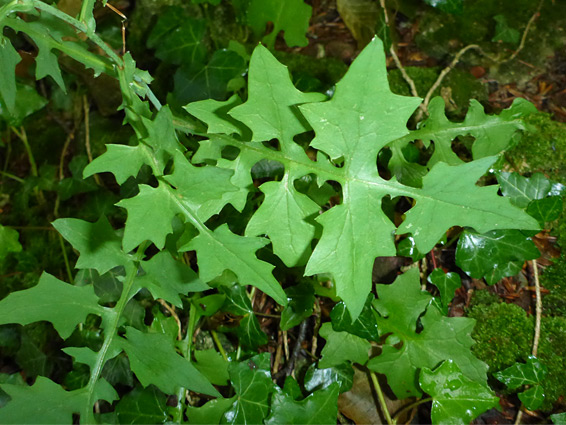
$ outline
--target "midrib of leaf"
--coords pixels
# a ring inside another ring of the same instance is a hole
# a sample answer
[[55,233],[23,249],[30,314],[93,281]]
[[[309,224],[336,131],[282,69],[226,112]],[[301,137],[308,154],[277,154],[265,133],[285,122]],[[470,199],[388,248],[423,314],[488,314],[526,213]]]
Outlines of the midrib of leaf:
[[117,334],[120,319],[127,303],[130,299],[130,295],[133,284],[138,271],[138,266],[144,254],[146,243],[139,246],[132,263],[119,300],[113,309],[108,309],[113,318],[104,329],[105,338],[102,346],[97,354],[95,363],[88,383],[86,387],[87,397],[84,413],[80,416],[86,419],[85,423],[94,423],[94,419],[92,413],[92,408],[94,404],[94,394],[95,388],[107,359],[108,352]]

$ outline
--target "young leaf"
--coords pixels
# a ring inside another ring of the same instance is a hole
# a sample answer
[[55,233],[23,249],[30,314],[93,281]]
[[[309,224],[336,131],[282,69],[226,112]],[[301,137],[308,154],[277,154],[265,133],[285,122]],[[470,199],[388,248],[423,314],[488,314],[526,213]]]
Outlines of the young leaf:
[[357,336],[344,332],[337,332],[333,330],[331,323],[324,323],[320,329],[319,334],[327,340],[325,345],[321,353],[322,357],[318,365],[321,369],[328,368],[342,364],[347,361],[363,364],[367,362],[371,345],[368,341]]
[[101,216],[99,220],[95,223],[91,223],[81,220],[72,218],[60,219],[56,220],[52,224],[55,228],[80,254],[79,258],[75,267],[81,269],[94,269],[101,275],[118,266],[125,266],[132,260],[130,256],[122,251],[121,246],[121,239],[116,234],[105,216]]
[[21,252],[22,247],[18,240],[19,236],[18,232],[14,229],[9,228],[2,225],[0,225],[0,259],[5,258],[8,253],[13,252]]
[[123,184],[128,178],[137,176],[140,169],[144,164],[151,165],[151,159],[146,147],[141,144],[137,146],[130,146],[109,144],[105,153],[95,159],[84,168],[82,177],[86,178],[98,173],[105,172],[111,172],[115,177],[118,184]]
[[419,380],[421,388],[433,398],[431,417],[432,423],[442,424],[446,423],[467,425],[483,412],[498,405],[498,397],[485,385],[472,380],[465,376],[455,362],[449,359],[445,361],[433,371],[427,368],[422,369]]
[[126,339],[121,339],[119,344],[128,355],[132,370],[144,386],[151,384],[155,385],[167,394],[174,394],[179,387],[187,388],[200,393],[211,395],[216,397],[220,395],[210,383],[189,361],[176,353],[172,341],[165,335],[144,333],[128,326],[126,333]]
[[335,424],[338,411],[338,402],[339,384],[333,383],[326,388],[317,391],[300,401],[296,401],[291,397],[283,393],[276,392],[273,397],[271,404],[271,411],[270,416],[263,422],[267,425],[290,424],[327,424],[331,425]]
[[262,423],[268,412],[269,408],[269,400],[271,395],[275,390],[275,386],[272,381],[270,370],[271,366],[269,353],[263,353],[241,362],[234,362],[230,364],[229,369],[230,379],[234,388],[236,393],[236,397],[229,409],[225,411],[222,419],[222,423],[233,424],[251,424]]
[[307,32],[312,9],[310,5],[305,4],[303,0],[251,0],[246,13],[246,20],[256,35],[261,36],[265,31],[266,25],[269,21],[273,23],[273,31],[269,34],[263,37],[263,41],[268,47],[273,48],[275,44],[275,40],[280,31],[284,31],[284,37],[286,44],[290,47],[298,46],[302,47],[307,45],[308,41],[304,34]]
[[491,41],[500,41],[513,44],[518,44],[520,39],[521,35],[519,31],[513,28],[509,27],[505,15],[496,15],[492,18],[496,21],[495,34]]
[[285,290],[289,303],[281,313],[281,317],[280,326],[281,330],[287,330],[295,326],[299,325],[302,321],[311,316],[315,299],[313,283],[307,280],[304,280],[297,285],[289,287]]
[[348,362],[330,368],[322,369],[316,368],[314,362],[306,371],[304,379],[304,385],[306,390],[310,392],[328,387],[333,383],[338,383],[340,393],[348,391],[352,388],[354,377],[354,370],[350,363]]
[[219,133],[229,135],[233,134],[242,135],[242,125],[237,121],[228,115],[228,111],[243,103],[237,94],[235,94],[226,101],[220,101],[212,99],[208,99],[197,102],[193,102],[183,107],[189,113],[208,125],[207,133],[212,134]]
[[366,302],[362,311],[356,320],[352,321],[349,313],[344,302],[337,303],[330,314],[333,329],[336,331],[344,331],[370,341],[379,341],[379,334],[376,319],[372,307],[374,297],[371,293],[367,298]]
[[37,285],[29,289],[12,293],[0,301],[0,324],[17,323],[24,325],[43,320],[50,321],[62,338],[66,339],[71,335],[77,324],[84,322],[89,314],[95,314],[106,317],[110,311],[98,304],[98,298],[95,294],[92,286],[79,287],[70,285],[57,279],[51,275],[43,273]]
[[[420,288],[418,269],[413,268],[397,278],[392,285],[377,285],[378,299],[373,303],[380,315],[377,320],[379,332],[383,336],[391,333],[386,340],[380,355],[371,359],[367,366],[372,370],[386,375],[388,384],[399,399],[419,395],[421,391],[416,384],[419,371],[422,367],[435,368],[442,360],[451,359],[461,369],[466,377],[482,384],[486,382],[487,365],[473,356],[470,349],[474,342],[470,334],[476,321],[468,318],[449,318],[441,315],[440,311],[432,306],[427,309],[432,297]],[[417,322],[419,318],[423,330],[417,334]]]
[[466,230],[462,234],[459,239],[456,252],[456,264],[472,277],[478,279],[484,277],[488,284],[493,284],[504,277],[515,275],[519,273],[525,261],[539,258],[540,253],[530,238],[517,230],[495,230],[484,234],[480,234]]
[[448,306],[454,297],[455,291],[462,285],[461,280],[459,275],[453,272],[445,273],[441,268],[437,268],[429,275],[427,280],[438,288],[440,292],[441,303],[444,315],[448,313]]
[[534,410],[539,409],[545,399],[544,389],[542,385],[544,379],[548,373],[547,367],[532,355],[527,360],[526,364],[517,363],[510,367],[494,374],[495,378],[505,384],[509,389],[514,390],[522,386],[527,385],[531,386],[527,390],[519,393],[519,398],[524,404],[527,409]]

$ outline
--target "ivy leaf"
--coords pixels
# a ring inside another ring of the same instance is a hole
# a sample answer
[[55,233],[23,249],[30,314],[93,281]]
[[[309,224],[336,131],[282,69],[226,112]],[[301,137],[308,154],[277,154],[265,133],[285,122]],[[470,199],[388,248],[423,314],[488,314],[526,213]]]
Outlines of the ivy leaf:
[[510,198],[513,204],[521,208],[527,207],[531,201],[542,199],[550,195],[558,195],[555,193],[551,193],[553,189],[552,183],[542,173],[536,173],[530,178],[524,177],[516,173],[500,172],[496,174],[503,196]]
[[55,228],[80,254],[79,258],[75,267],[81,269],[94,269],[101,275],[118,266],[126,266],[131,260],[130,256],[122,251],[121,246],[121,239],[117,235],[105,216],[103,214],[97,222],[91,223],[82,220],[71,218],[61,219],[55,220],[52,224]]
[[449,305],[454,297],[455,291],[462,285],[461,280],[459,275],[453,272],[445,273],[441,268],[437,268],[428,276],[427,280],[438,288],[440,295],[441,304],[443,313],[447,315]]
[[241,317],[239,325],[235,330],[239,341],[243,346],[252,350],[256,350],[261,345],[268,343],[267,335],[261,329],[257,318],[254,313],[251,302],[247,295],[244,287],[240,285],[236,284],[230,287],[222,287],[221,290],[226,296],[222,310]]
[[519,31],[513,28],[509,27],[505,15],[496,15],[492,18],[496,21],[495,34],[491,41],[501,41],[507,43],[515,44],[515,46],[519,42],[521,35]]
[[212,232],[203,232],[189,242],[186,247],[181,247],[179,251],[196,249],[199,266],[199,276],[207,283],[228,269],[235,273],[240,283],[244,284],[251,284],[269,295],[278,303],[285,306],[287,302],[285,293],[271,272],[274,266],[260,260],[255,255],[255,251],[269,243],[266,239],[237,236],[229,230],[225,223]]
[[427,368],[423,368],[419,380],[422,389],[433,398],[431,417],[432,423],[468,424],[482,413],[498,405],[498,397],[485,385],[472,380],[465,376],[455,362],[448,359],[433,371]]
[[332,328],[332,324],[327,322],[322,325],[319,332],[320,335],[327,340],[321,354],[322,358],[319,362],[319,368],[324,369],[339,365],[347,361],[358,363],[363,365],[367,362],[371,345],[368,341],[357,336],[344,332],[337,332]]
[[248,24],[257,36],[261,36],[265,32],[266,24],[270,22],[273,24],[273,31],[269,34],[263,37],[263,42],[272,49],[275,44],[275,40],[280,31],[284,31],[284,37],[286,44],[290,47],[298,46],[301,47],[308,45],[308,41],[305,35],[308,29],[310,17],[312,12],[312,7],[304,3],[304,0],[287,0],[283,1],[275,0],[251,0],[247,9],[246,20]]
[[296,401],[290,396],[286,394],[277,392],[274,395],[271,404],[271,411],[270,416],[263,422],[267,425],[288,424],[335,424],[338,411],[338,402],[339,384],[333,383],[326,388],[317,391],[300,401]]
[[355,321],[352,320],[344,302],[339,302],[333,309],[330,314],[333,329],[336,331],[341,331],[349,333],[370,341],[379,341],[380,339],[376,321],[372,307],[372,303],[374,299],[373,295],[371,293],[367,298],[367,300],[361,313]]
[[22,251],[22,247],[18,240],[19,236],[18,232],[14,229],[0,225],[0,258],[5,258],[8,253],[12,252],[16,253]]
[[124,395],[116,405],[115,410],[119,423],[128,424],[157,424],[164,423],[167,419],[167,397],[153,386],[143,389],[139,387]]
[[527,213],[536,219],[543,228],[545,223],[553,221],[559,218],[563,209],[563,200],[562,196],[550,196],[545,198],[531,201],[526,209]]
[[63,339],[69,338],[77,324],[85,322],[87,315],[92,314],[103,316],[108,314],[108,310],[98,304],[98,298],[94,293],[93,286],[78,287],[65,283],[46,273],[42,273],[37,285],[27,290],[13,292],[0,301],[0,324],[17,323],[24,325],[40,321],[50,321]]
[[311,316],[315,299],[315,294],[312,282],[304,280],[298,284],[290,287],[285,290],[289,304],[283,310],[281,314],[280,326],[281,330],[287,330],[295,326],[299,325],[302,321]]
[[156,49],[156,56],[160,59],[166,62],[177,65],[184,63],[202,62],[206,54],[206,49],[203,40],[206,30],[206,21],[192,18],[187,16],[180,7],[170,7],[160,14],[157,22],[149,35],[147,42],[147,47]]
[[0,36],[0,62],[2,66],[1,70],[4,77],[0,79],[0,98],[5,106],[9,113],[13,113],[16,105],[16,93],[17,89],[16,82],[16,65],[21,61],[21,57],[11,43],[9,39],[3,36]]
[[304,379],[304,386],[307,391],[313,391],[326,388],[334,383],[338,383],[340,393],[348,391],[352,388],[354,377],[354,370],[349,362],[329,368],[321,369],[315,367],[313,363],[306,371]]
[[271,395],[275,390],[275,386],[272,381],[270,371],[271,365],[269,353],[263,353],[244,361],[231,363],[229,367],[230,380],[236,393],[236,398],[229,409],[224,413],[221,424],[257,424],[262,423],[268,412],[269,408],[269,399]]
[[190,292],[198,292],[210,289],[210,287],[200,280],[197,275],[190,267],[179,261],[175,261],[169,253],[162,251],[155,255],[148,261],[142,261],[141,265],[146,274],[136,278],[134,282],[134,288],[132,292],[137,292],[139,288],[144,287],[148,289],[155,299],[161,298],[177,307],[182,308],[182,302],[179,294],[187,295]]
[[[392,285],[377,285],[378,299],[373,303],[380,315],[377,320],[379,332],[382,336],[390,334],[386,340],[380,355],[371,359],[367,366],[372,370],[386,375],[388,384],[398,398],[421,395],[421,391],[417,384],[419,369],[436,367],[443,360],[452,359],[469,379],[484,384],[487,379],[487,365],[473,356],[470,349],[475,342],[470,335],[476,321],[464,317],[450,318],[441,315],[440,311],[433,306],[427,308],[431,301],[431,295],[421,290],[418,269],[413,268],[397,278]],[[419,319],[423,330],[417,333],[417,323]]]
[[542,384],[548,372],[548,368],[534,356],[529,356],[525,364],[517,363],[508,368],[494,374],[494,377],[507,386],[510,390],[514,390],[525,385],[532,386],[525,391],[519,393],[519,398],[524,404],[527,409],[531,410],[535,410],[541,407],[545,397],[544,390]]
[[219,393],[201,373],[186,359],[177,354],[172,342],[167,335],[146,333],[141,332],[131,327],[126,327],[126,339],[121,339],[119,343],[127,354],[130,362],[131,368],[144,387],[150,384],[155,385],[164,392],[168,394],[174,394],[179,387],[184,387],[194,391],[218,397]]
[[[13,399],[0,410],[0,422],[4,424],[22,424],[26,423],[47,424],[73,424],[73,414],[81,412],[86,401],[86,394],[83,390],[65,391],[61,386],[42,376],[38,376],[33,386],[6,384],[1,384],[2,389]],[[34,401],[30,405],[30,400]]]
[[566,424],[566,412],[564,412],[562,413],[554,414],[550,416],[551,419],[554,424],[558,425],[562,425]]
[[539,258],[540,253],[530,238],[524,235],[520,230],[497,230],[481,234],[466,230],[461,235],[458,242],[456,253],[456,264],[471,277],[478,279],[484,277],[490,286],[504,277],[519,274],[525,261]]

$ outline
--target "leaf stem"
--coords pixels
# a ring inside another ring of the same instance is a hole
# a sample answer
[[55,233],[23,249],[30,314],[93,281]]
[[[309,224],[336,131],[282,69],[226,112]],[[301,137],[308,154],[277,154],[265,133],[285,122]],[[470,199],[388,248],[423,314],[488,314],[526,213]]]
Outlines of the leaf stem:
[[228,362],[228,358],[226,353],[219,339],[216,331],[215,330],[211,330],[210,332],[213,339],[220,353],[226,362],[227,360]]
[[71,269],[66,251],[63,239],[60,233],[57,233],[60,244],[63,257],[67,274],[69,279],[69,282],[74,285],[74,281]]
[[11,173],[0,170],[0,175],[2,175],[23,184],[25,181],[25,180]]
[[434,400],[430,397],[426,398],[424,398],[416,401],[404,407],[395,414],[392,420],[393,420],[393,424],[395,425],[402,415],[420,405]]
[[541,325],[542,309],[542,305],[541,288],[539,279],[538,274],[538,266],[536,260],[532,260],[533,275],[535,283],[536,304],[535,327],[535,331],[532,350],[532,355],[536,357],[538,352],[538,348],[540,337]]
[[370,374],[373,385],[377,395],[381,410],[386,420],[388,425],[393,425],[395,424],[392,419],[386,404],[385,398],[380,386],[376,373],[370,370]]

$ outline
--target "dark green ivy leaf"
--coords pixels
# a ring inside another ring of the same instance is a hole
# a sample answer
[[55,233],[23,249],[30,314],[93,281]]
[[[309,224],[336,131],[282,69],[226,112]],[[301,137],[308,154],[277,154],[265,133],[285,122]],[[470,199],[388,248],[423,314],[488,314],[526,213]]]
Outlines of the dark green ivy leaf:
[[326,388],[317,391],[300,401],[296,401],[290,396],[284,393],[276,392],[273,397],[271,404],[271,415],[263,422],[267,425],[272,425],[287,424],[291,425],[310,424],[327,424],[332,425],[336,423],[338,408],[338,404],[339,384],[333,383]]
[[344,302],[337,303],[330,314],[333,329],[336,331],[349,333],[370,341],[379,341],[379,334],[375,317],[372,307],[372,303],[374,299],[373,294],[370,294],[367,298],[366,302],[362,311],[356,320],[352,322],[351,317]]
[[123,396],[117,404],[115,410],[118,420],[120,424],[157,424],[164,423],[167,419],[167,397],[154,386],[150,386],[144,389],[137,387],[129,393]]
[[528,410],[538,410],[544,401],[545,396],[542,384],[544,379],[548,373],[548,368],[534,356],[530,356],[525,364],[517,363],[506,369],[494,374],[495,378],[505,384],[509,389],[514,390],[525,385],[531,386],[527,390],[519,393],[519,398]]
[[488,284],[493,284],[504,277],[515,275],[519,273],[525,261],[538,258],[541,254],[530,238],[518,230],[496,230],[481,234],[466,230],[460,236],[456,251],[456,264],[471,277],[478,279],[485,277]]
[[307,391],[311,392],[317,390],[326,388],[333,383],[338,383],[340,393],[348,391],[352,388],[354,376],[354,369],[350,363],[344,363],[330,368],[322,369],[316,368],[314,364],[313,364],[308,368],[304,378],[304,386]]
[[289,303],[282,311],[280,325],[281,330],[287,330],[299,324],[313,313],[313,307],[315,300],[313,284],[307,280],[303,280],[298,284],[285,289]]
[[438,288],[440,295],[442,310],[444,314],[448,314],[448,307],[454,296],[455,292],[461,285],[461,280],[459,275],[453,272],[445,273],[441,268],[437,268],[429,275],[427,280]]

